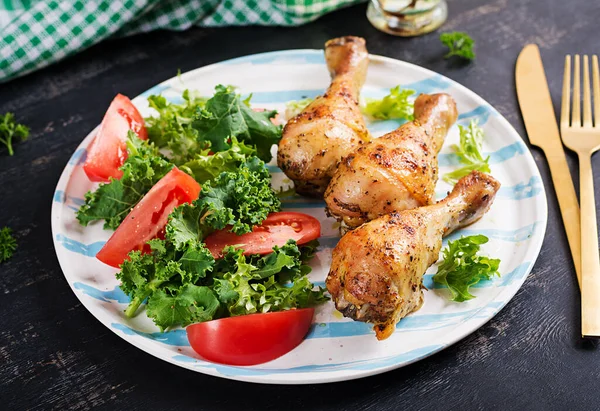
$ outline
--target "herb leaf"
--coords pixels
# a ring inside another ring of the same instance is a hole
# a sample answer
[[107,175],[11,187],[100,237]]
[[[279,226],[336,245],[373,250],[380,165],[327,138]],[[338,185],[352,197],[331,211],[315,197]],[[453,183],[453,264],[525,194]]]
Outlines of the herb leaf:
[[129,258],[121,264],[121,271],[117,275],[117,279],[121,281],[121,289],[132,299],[125,312],[127,316],[132,317],[144,300],[160,289],[168,289],[170,293],[175,294],[184,284],[195,283],[200,279],[206,277],[207,273],[211,270],[214,263],[214,258],[202,243],[189,244],[185,251],[179,251],[170,243],[164,240],[155,239],[148,242],[151,249],[151,253],[143,254],[139,251],[134,251],[129,254]]
[[152,95],[148,97],[149,106],[158,112],[158,116],[151,116],[144,119],[150,141],[159,148],[167,148],[170,152],[169,158],[178,166],[186,162],[197,153],[206,148],[207,144],[201,142],[198,137],[198,131],[191,126],[198,111],[205,107],[207,98],[198,96],[186,89],[182,94],[183,104],[169,103],[162,95]]
[[400,85],[390,89],[390,93],[381,99],[366,98],[366,104],[363,108],[363,112],[377,119],[406,119],[410,121],[414,120],[414,104],[409,99],[415,92],[414,90],[406,89],[401,89]]
[[443,44],[449,48],[449,52],[443,57],[447,59],[453,56],[457,56],[469,60],[475,60],[475,53],[473,49],[475,44],[474,40],[467,34],[463,32],[449,32],[440,34],[440,39]]
[[464,164],[464,166],[451,172],[447,173],[443,176],[443,180],[450,184],[454,185],[461,178],[471,173],[471,171],[476,170],[490,174],[489,157],[483,158],[482,151],[482,144],[484,137],[484,132],[482,128],[478,126],[477,121],[471,120],[470,124],[466,127],[459,125],[460,140],[459,145],[452,145],[452,149],[459,157],[460,162]]
[[224,258],[216,261],[202,243],[191,240],[185,244],[186,250],[178,250],[167,240],[156,239],[149,242],[151,253],[145,254],[135,250],[123,264],[117,277],[121,282],[121,289],[132,298],[125,312],[130,317],[134,316],[141,304],[147,299],[146,313],[163,332],[167,328],[229,316],[308,307],[325,301],[324,289],[313,290],[313,285],[306,276],[311,268],[303,264],[309,256],[291,240],[281,248],[273,247],[273,253],[266,256],[243,256],[243,250],[229,247]]
[[260,112],[254,111],[231,88],[220,85],[216,87],[214,96],[207,101],[204,109],[199,110],[197,118],[193,123],[193,127],[198,131],[200,138],[211,142],[211,148],[214,152],[227,150],[230,146],[229,137],[236,137],[242,142],[256,147],[258,157],[267,162],[272,159],[271,150],[272,145],[277,144],[281,137],[282,127],[274,125],[270,120],[276,115],[277,111],[264,111]]
[[6,261],[12,257],[17,248],[17,243],[15,239],[12,234],[12,229],[8,227],[3,227],[5,228],[0,229],[0,263]]
[[13,142],[17,140],[24,141],[29,137],[29,129],[27,126],[17,123],[13,113],[8,112],[3,115],[0,115],[0,143],[4,144],[6,147],[10,156],[14,155]]
[[500,276],[498,270],[501,259],[491,259],[488,257],[476,255],[480,249],[480,245],[484,244],[488,242],[488,238],[483,235],[472,235],[474,236],[463,237],[455,241],[449,241],[447,247],[442,251],[443,255],[443,262],[439,265],[437,273],[433,276],[433,280],[437,283],[447,286],[452,295],[451,300],[457,302],[463,302],[476,297],[469,293],[469,288],[483,280],[490,280],[495,275]]
[[190,205],[185,204],[176,208],[172,214],[166,229],[166,237],[179,248],[190,242],[203,240],[210,232],[230,226],[233,233],[240,234],[250,232],[253,226],[260,224],[271,212],[279,211],[281,206],[280,200],[271,187],[269,172],[263,161],[255,157],[251,157],[234,172],[222,172],[217,178],[207,181],[203,186],[199,198]]
[[209,155],[209,150],[205,150],[201,153],[197,154],[190,160],[180,166],[180,169],[193,176],[195,180],[201,183],[219,176],[220,173],[226,171],[233,172],[251,156],[257,154],[255,149],[240,142],[239,143],[235,137],[231,137],[230,149]]
[[178,291],[174,293],[170,293],[166,290],[160,289],[153,293],[148,300],[147,307],[147,315],[154,320],[155,324],[163,331],[168,328],[175,325],[180,325],[184,327],[195,322],[202,322],[212,320],[220,305],[220,303],[215,294],[209,287],[187,284]]
[[273,247],[273,253],[264,257],[256,256],[245,257],[241,250],[231,247],[225,251],[225,256],[219,268],[219,261],[215,269],[215,280],[214,288],[221,301],[226,307],[228,314],[233,316],[260,312],[279,311],[294,308],[305,308],[327,300],[324,289],[313,290],[313,285],[306,275],[311,268],[302,264],[303,259],[301,251],[293,240],[289,240],[283,247]]

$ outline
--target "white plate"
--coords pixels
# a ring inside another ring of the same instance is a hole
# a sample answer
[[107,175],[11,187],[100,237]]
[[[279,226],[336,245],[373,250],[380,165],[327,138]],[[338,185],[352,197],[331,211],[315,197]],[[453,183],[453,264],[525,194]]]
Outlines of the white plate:
[[[478,223],[453,235],[483,233],[491,240],[483,248],[484,253],[502,260],[500,268],[503,277],[478,285],[472,292],[478,297],[462,304],[448,301],[448,290],[433,285],[431,275],[437,269],[432,266],[425,277],[425,304],[419,311],[402,320],[394,334],[384,342],[377,341],[369,325],[344,319],[329,302],[318,307],[313,326],[306,340],[293,351],[278,359],[263,365],[248,367],[223,366],[201,360],[189,346],[184,329],[161,333],[143,313],[130,320],[122,313],[129,299],[120,291],[113,269],[96,260],[94,256],[111,234],[98,223],[85,228],[78,224],[74,214],[85,193],[95,187],[85,176],[81,164],[94,131],[85,138],[65,168],[58,183],[52,207],[52,232],[57,255],[66,279],[84,306],[107,327],[133,345],[161,359],[198,372],[232,379],[265,383],[301,384],[340,381],[372,375],[403,366],[435,353],[475,331],[502,309],[521,287],[539,254],[547,222],[547,207],[544,187],[534,160],[519,135],[499,113],[477,95],[448,78],[411,64],[372,55],[363,96],[381,96],[398,84],[424,93],[447,92],[456,99],[460,114],[458,124],[465,124],[476,118],[487,133],[483,148],[491,157],[492,174],[503,184],[491,209]],[[286,101],[321,94],[330,82],[322,50],[293,50],[252,55],[197,69],[157,85],[133,100],[144,116],[150,114],[146,100],[147,95],[161,93],[170,100],[179,99],[183,89],[189,88],[210,96],[216,84],[231,84],[237,86],[242,94],[253,93],[252,105],[284,111]],[[325,217],[322,202],[297,197],[284,202],[284,210],[296,210],[316,216],[322,224],[321,246],[313,263],[312,280],[322,285],[328,271],[331,251],[338,239],[334,221]],[[458,142],[458,128],[454,126],[446,140],[440,159],[440,175],[454,168],[458,159],[451,153],[450,144]],[[395,121],[381,121],[368,125],[376,136],[395,129],[400,123]],[[290,183],[276,166],[271,166],[274,186]],[[440,181],[437,188],[438,198],[442,197],[451,187]]]

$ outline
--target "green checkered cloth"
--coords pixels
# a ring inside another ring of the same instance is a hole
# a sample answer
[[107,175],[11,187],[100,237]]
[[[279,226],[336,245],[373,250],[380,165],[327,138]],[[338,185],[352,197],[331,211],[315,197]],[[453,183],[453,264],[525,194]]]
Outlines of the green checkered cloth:
[[184,30],[192,26],[267,25],[293,26],[313,21],[327,12],[365,0],[86,0],[59,1],[55,0],[0,0],[0,83],[53,63],[112,36],[125,36],[157,29]]

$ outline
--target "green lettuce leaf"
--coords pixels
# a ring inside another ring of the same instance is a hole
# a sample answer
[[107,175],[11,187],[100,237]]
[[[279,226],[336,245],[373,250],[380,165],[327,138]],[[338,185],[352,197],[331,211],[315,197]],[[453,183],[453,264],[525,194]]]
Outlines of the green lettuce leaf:
[[256,154],[256,150],[240,142],[232,136],[229,149],[208,155],[210,150],[205,150],[180,166],[180,169],[193,176],[195,180],[201,184],[218,176],[224,171],[235,172],[242,163],[246,162],[248,158]]
[[207,144],[199,139],[197,130],[191,126],[199,110],[205,107],[207,99],[196,95],[192,92],[185,90],[182,95],[183,100],[182,104],[169,103],[162,95],[152,95],[148,97],[149,106],[158,112],[158,116],[152,116],[144,118],[149,139],[156,147],[169,149],[169,158],[177,165],[183,164],[207,148]]
[[414,105],[409,99],[415,92],[414,90],[406,89],[401,89],[400,84],[390,90],[389,94],[380,99],[366,98],[366,105],[362,107],[364,113],[376,119],[406,119],[410,121],[414,120]]
[[482,154],[482,144],[484,137],[484,132],[482,128],[478,126],[478,122],[473,119],[466,128],[459,124],[460,141],[458,145],[452,145],[452,149],[458,155],[460,162],[465,165],[457,169],[444,175],[443,180],[453,185],[461,178],[476,170],[487,173],[491,172],[489,165],[489,156],[484,158]]
[[443,255],[443,260],[433,278],[436,283],[446,286],[450,291],[452,296],[451,301],[463,302],[476,297],[469,293],[469,288],[483,280],[491,280],[495,275],[500,276],[498,271],[500,260],[477,255],[481,245],[488,242],[488,238],[483,235],[472,235],[474,236],[462,237],[455,241],[449,241],[447,247],[442,251]]

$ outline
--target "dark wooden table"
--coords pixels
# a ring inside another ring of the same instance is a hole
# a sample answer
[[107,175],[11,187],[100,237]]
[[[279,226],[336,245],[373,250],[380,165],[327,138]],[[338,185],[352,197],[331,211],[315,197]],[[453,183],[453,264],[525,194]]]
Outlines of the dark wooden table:
[[[547,165],[540,150],[531,149],[547,186],[549,219],[543,248],[534,269],[518,294],[495,318],[467,338],[444,351],[408,367],[365,379],[334,384],[303,386],[273,386],[236,382],[191,372],[159,360],[130,345],[99,323],[78,301],[65,280],[57,262],[51,238],[50,211],[52,195],[60,173],[80,140],[100,121],[109,101],[118,91],[132,97],[175,74],[178,69],[185,71],[215,62],[252,53],[293,48],[320,48],[328,38],[349,34],[366,37],[370,52],[408,61],[446,75],[478,93],[499,110],[527,140],[516,100],[513,75],[516,56],[524,45],[533,41],[540,46],[557,111],[559,106],[564,54],[571,53],[599,53],[600,4],[589,0],[464,0],[449,0],[450,16],[443,29],[468,31],[477,41],[477,61],[469,65],[445,61],[437,34],[411,39],[395,38],[374,30],[365,18],[365,4],[338,11],[300,28],[254,28],[193,29],[183,33],[159,32],[108,41],[53,66],[0,86],[0,112],[12,111],[33,130],[29,141],[17,146],[14,158],[0,152],[0,226],[9,225],[16,231],[20,247],[12,260],[0,266],[0,409],[190,409],[326,409],[330,410],[391,409],[600,409],[600,350],[596,344],[580,339],[579,292]],[[600,181],[600,158],[595,158],[596,180]],[[572,170],[577,177],[575,158],[569,153]],[[600,182],[595,194],[600,200]]]

